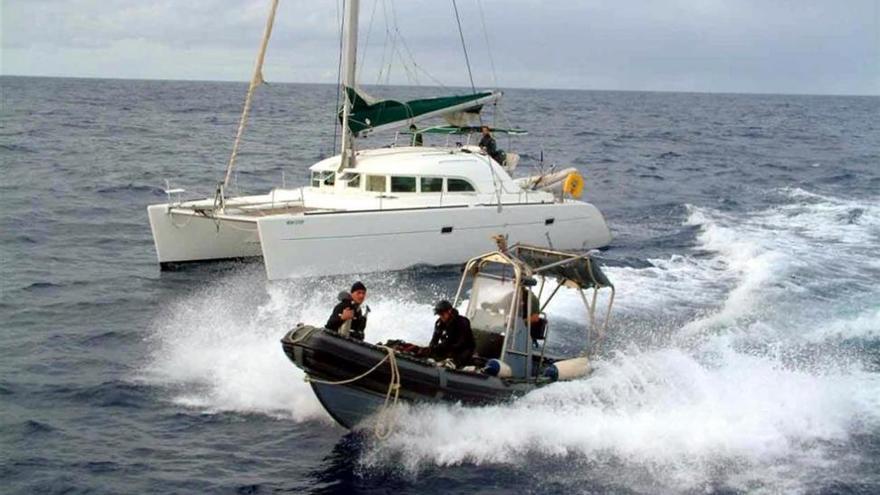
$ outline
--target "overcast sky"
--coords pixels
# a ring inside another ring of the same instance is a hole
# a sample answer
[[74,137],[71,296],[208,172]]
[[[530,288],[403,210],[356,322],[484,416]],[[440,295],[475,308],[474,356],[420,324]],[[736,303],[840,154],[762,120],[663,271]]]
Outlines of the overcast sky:
[[[880,0],[641,0],[617,1],[457,0],[477,86],[635,90],[835,94],[880,94]],[[156,79],[249,80],[269,4],[268,0],[2,0],[2,74]],[[451,0],[365,0],[361,1],[360,48],[363,58],[358,79],[363,83],[387,82],[401,84],[469,86],[468,78]],[[336,82],[340,0],[281,0],[264,72],[267,82]],[[485,32],[479,9],[485,13]]]

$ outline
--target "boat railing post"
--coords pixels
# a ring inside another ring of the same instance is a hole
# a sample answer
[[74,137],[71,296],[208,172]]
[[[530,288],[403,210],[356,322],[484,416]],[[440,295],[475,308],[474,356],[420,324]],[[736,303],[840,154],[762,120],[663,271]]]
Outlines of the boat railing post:
[[549,322],[545,322],[544,333],[544,341],[541,346],[541,350],[540,355],[538,366],[538,372],[540,372],[545,357],[545,353],[547,342],[549,339],[550,330],[550,326]]
[[[476,261],[476,260],[471,259],[465,266],[464,272],[459,284],[453,303],[455,307],[459,302],[465,282],[467,278],[467,274],[471,271]],[[473,297],[470,299],[473,300]]]
[[520,295],[519,294],[521,286],[521,274],[519,266],[513,263],[514,275],[514,297],[512,297],[507,319],[504,338],[502,348],[501,361],[506,362],[507,355],[511,352],[509,348],[513,338],[515,339],[514,335],[516,318],[516,310]]
[[586,296],[582,288],[577,289],[588,312],[589,318],[589,326],[587,330],[587,352],[593,347],[592,337],[593,338],[592,334],[595,320],[595,314],[594,310],[597,294],[597,288],[594,292],[593,299],[593,304],[591,305]]

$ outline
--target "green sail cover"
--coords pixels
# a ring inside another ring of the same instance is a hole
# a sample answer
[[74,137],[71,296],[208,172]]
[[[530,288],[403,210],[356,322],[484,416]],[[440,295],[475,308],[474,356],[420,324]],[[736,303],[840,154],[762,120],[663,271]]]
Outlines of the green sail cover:
[[[405,102],[401,102],[393,100],[380,100],[371,102],[366,99],[353,88],[345,88],[351,105],[349,121],[349,126],[353,135],[384,129],[403,126],[425,118],[465,111],[478,112],[480,107],[484,104],[496,101],[502,96],[500,92],[483,92],[466,95],[438,97],[412,100]],[[342,111],[338,116],[342,119]]]

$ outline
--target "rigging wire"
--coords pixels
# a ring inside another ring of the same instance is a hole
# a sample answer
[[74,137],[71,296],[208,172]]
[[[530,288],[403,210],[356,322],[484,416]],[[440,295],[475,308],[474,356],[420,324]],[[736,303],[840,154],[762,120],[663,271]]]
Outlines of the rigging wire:
[[391,72],[394,67],[395,58],[399,59],[400,63],[408,82],[412,84],[413,80],[410,71],[400,51],[399,46],[402,36],[400,32],[396,14],[394,0],[387,0],[389,5],[390,17],[386,11],[386,25],[390,35],[391,43],[389,49],[389,55],[387,71],[386,70],[384,85],[391,85]]
[[342,71],[343,38],[345,18],[344,13],[346,4],[346,0],[342,0],[342,10],[343,14],[340,19],[339,3],[337,3],[337,20],[340,26],[339,35],[339,42],[336,93],[336,104],[334,108],[332,116],[334,124],[333,137],[333,144],[331,153],[336,150],[337,143],[337,139],[339,132],[339,128],[340,124],[338,116],[340,104],[340,99]]
[[422,85],[420,75],[439,87],[446,88],[445,84],[433,75],[418,62],[407,42],[405,37],[400,29],[396,9],[393,0],[376,0],[382,2],[385,34],[380,62],[375,84],[391,84],[391,72],[395,63],[399,61],[409,81],[416,85]]
[[471,67],[463,33],[459,13],[457,6],[456,0],[452,1],[461,41],[462,46],[467,67],[472,91],[475,95],[476,91],[474,81],[473,79]]
[[[495,67],[494,60],[489,39],[488,30],[486,26],[484,13],[481,0],[476,1],[478,8],[486,47],[492,73],[493,87],[498,90],[497,74]],[[501,111],[498,102],[493,105],[494,109],[492,117],[492,126],[497,128],[499,115]],[[507,146],[510,147],[510,136],[508,133]]]
[[[381,60],[379,66],[380,69],[377,75],[376,84],[379,85],[382,81],[382,76],[385,71],[386,64],[385,63],[386,57],[389,50],[388,46],[391,35],[388,23],[388,15],[386,3],[384,0],[382,2],[385,32],[385,37],[383,43]],[[391,62],[389,60],[389,71]]]
[[491,46],[489,39],[488,31],[486,27],[485,18],[481,0],[476,1],[479,10],[480,18],[487,50],[493,77],[493,86],[497,89],[498,86],[497,77]]
[[366,56],[370,41],[371,33],[377,5],[379,0],[375,0],[372,8],[367,30],[365,41],[363,45],[363,49],[359,50],[359,54],[360,60],[359,65],[360,69],[359,72],[365,73],[365,66],[367,58]]

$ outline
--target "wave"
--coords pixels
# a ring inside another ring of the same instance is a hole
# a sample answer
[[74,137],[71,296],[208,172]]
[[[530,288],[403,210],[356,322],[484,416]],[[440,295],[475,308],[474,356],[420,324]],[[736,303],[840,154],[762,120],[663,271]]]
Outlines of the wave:
[[[781,190],[785,203],[743,216],[734,216],[709,208],[689,206],[685,223],[701,229],[690,252],[650,261],[652,267],[610,267],[606,270],[619,289],[617,324],[610,331],[629,335],[624,344],[598,359],[596,372],[587,380],[549,385],[509,405],[469,408],[451,405],[402,408],[395,432],[388,441],[374,444],[362,456],[361,463],[370,470],[397,466],[415,474],[430,466],[544,463],[565,465],[564,486],[570,488],[591,479],[630,490],[639,485],[632,473],[643,473],[659,491],[704,489],[717,484],[737,490],[799,491],[815,483],[825,483],[847,469],[834,455],[856,436],[873,433],[880,425],[880,375],[870,367],[877,345],[861,350],[868,354],[844,359],[829,337],[837,335],[876,341],[879,315],[875,306],[858,317],[841,320],[838,315],[854,303],[846,297],[830,300],[825,312],[810,314],[811,323],[792,315],[815,306],[810,283],[791,282],[792,277],[814,277],[826,258],[814,252],[820,244],[797,223],[777,221],[795,209],[802,210],[804,224],[828,220],[823,233],[838,230],[836,240],[856,248],[839,253],[849,264],[862,265],[872,258],[857,243],[872,234],[846,230],[851,223],[829,212],[852,205],[836,198],[824,198],[799,190]],[[805,328],[823,328],[813,339],[823,344],[807,351],[830,356],[829,360],[791,358],[804,340]],[[580,301],[565,292],[550,308],[550,313],[575,315]],[[870,218],[875,214],[867,202],[859,205]],[[682,325],[677,314],[692,314]]]
[[803,336],[805,340],[819,343],[828,341],[845,340],[858,340],[874,342],[880,341],[880,307],[875,306],[853,316],[842,317],[814,329]]
[[[169,389],[174,403],[208,412],[233,411],[264,414],[301,421],[316,420],[331,423],[298,368],[291,364],[281,349],[280,338],[298,322],[321,325],[325,322],[340,290],[348,289],[355,276],[314,281],[289,281],[267,284],[260,269],[245,269],[224,278],[219,282],[170,304],[155,322],[149,340],[153,349],[138,378]],[[368,339],[374,342],[391,338],[404,338],[427,344],[433,328],[432,299],[411,303],[412,288],[401,288],[397,278],[385,276],[368,280],[369,294],[368,304],[375,309],[369,316]]]
[[[606,270],[619,291],[606,352],[596,359],[596,371],[589,379],[551,385],[508,404],[468,409],[455,404],[402,406],[391,438],[366,446],[358,462],[366,470],[400,470],[416,474],[435,466],[480,465],[548,465],[548,476],[558,469],[559,488],[569,490],[591,480],[626,491],[670,491],[727,488],[745,491],[800,491],[843,474],[849,465],[835,455],[854,438],[880,429],[880,375],[868,364],[876,358],[880,312],[876,306],[877,284],[848,291],[828,291],[838,283],[851,284],[867,270],[880,270],[872,251],[878,214],[871,201],[842,200],[797,189],[773,190],[777,205],[740,215],[690,204],[683,212],[683,226],[697,230],[691,246],[629,266],[609,265]],[[338,292],[357,277],[266,283],[257,269],[237,272],[169,304],[153,324],[150,358],[141,371],[142,378],[165,390],[173,402],[205,412],[232,411],[331,424],[298,370],[282,354],[278,339],[295,322],[322,323]],[[371,313],[367,333],[371,342],[398,337],[425,344],[432,326],[431,301],[448,295],[449,285],[432,285],[443,273],[406,272],[367,278]],[[548,309],[558,336],[571,348],[581,341],[585,314],[578,293],[563,289]],[[837,351],[840,339],[860,339],[871,343],[845,359]],[[828,359],[793,359],[790,355],[805,344]],[[823,246],[834,242],[836,260],[830,263]],[[862,211],[855,220],[839,214],[855,208]],[[841,281],[823,278],[829,265]]]
[[95,191],[99,194],[116,194],[122,192],[149,193],[155,196],[164,196],[164,190],[158,187],[145,185],[138,185],[131,183],[123,185],[118,185],[99,188]]
[[[771,361],[729,351],[712,362],[704,362],[675,348],[648,352],[628,351],[602,362],[593,376],[586,380],[555,384],[530,394],[510,405],[470,408],[453,405],[405,408],[399,412],[396,430],[388,440],[373,445],[360,459],[367,469],[394,465],[413,473],[430,466],[481,465],[504,464],[516,466],[538,459],[557,459],[566,465],[567,484],[574,488],[580,479],[595,477],[616,485],[635,471],[648,471],[663,490],[693,490],[719,479],[736,489],[773,488],[795,481],[810,482],[817,464],[831,462],[831,448],[846,442],[851,435],[870,431],[880,425],[880,397],[877,376],[853,370],[821,376],[784,368]],[[763,471],[763,466],[786,464],[784,476]]]

